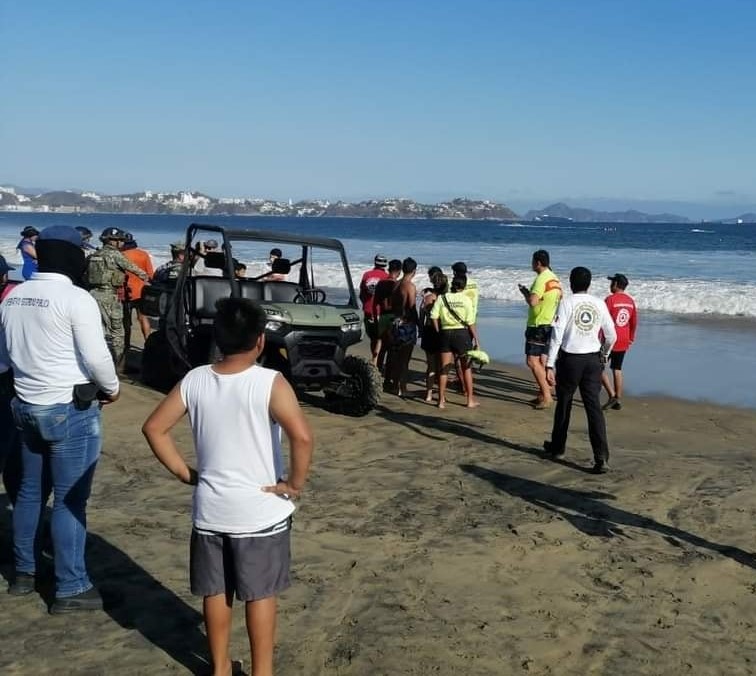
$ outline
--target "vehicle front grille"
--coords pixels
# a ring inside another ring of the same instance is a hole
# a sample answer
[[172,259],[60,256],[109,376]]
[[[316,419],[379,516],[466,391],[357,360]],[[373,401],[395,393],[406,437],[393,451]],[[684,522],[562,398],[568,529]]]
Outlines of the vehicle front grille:
[[336,347],[335,343],[321,342],[309,342],[298,345],[299,355],[301,359],[308,359],[329,360],[334,358]]

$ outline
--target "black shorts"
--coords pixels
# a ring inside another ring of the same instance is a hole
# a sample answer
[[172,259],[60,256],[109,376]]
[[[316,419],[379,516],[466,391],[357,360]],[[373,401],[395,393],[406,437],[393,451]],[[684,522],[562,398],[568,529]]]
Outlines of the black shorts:
[[379,329],[379,323],[377,318],[370,317],[366,315],[364,321],[365,330],[367,337],[371,340],[376,340],[380,338]]
[[534,327],[527,327],[525,333],[525,356],[542,356],[548,354],[550,340],[552,333],[552,326],[548,325],[543,325]]
[[440,346],[440,332],[435,330],[432,324],[426,324],[423,329],[421,340],[421,348],[428,353],[438,353]]
[[290,586],[289,570],[290,564],[290,520],[285,531],[261,537],[233,537],[227,534],[205,534],[192,530],[190,548],[190,585],[192,594],[199,596],[234,595],[241,601],[253,601],[277,595]]
[[439,342],[439,352],[444,353],[451,353],[457,356],[462,356],[472,349],[472,338],[468,329],[464,328],[458,329],[448,329],[440,331]]
[[622,370],[623,363],[626,352],[624,351],[612,351],[610,355],[609,363],[611,370]]

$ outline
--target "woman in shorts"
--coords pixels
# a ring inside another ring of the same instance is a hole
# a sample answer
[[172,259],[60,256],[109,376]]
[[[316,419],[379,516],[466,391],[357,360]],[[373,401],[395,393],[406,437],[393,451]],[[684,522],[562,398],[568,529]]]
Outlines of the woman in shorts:
[[467,353],[473,348],[480,349],[477,331],[474,321],[474,309],[471,301],[463,292],[466,285],[466,277],[459,276],[452,279],[451,292],[442,294],[436,301],[431,312],[431,318],[439,334],[440,369],[439,374],[439,395],[438,408],[445,409],[445,397],[449,371],[453,366],[455,357],[459,358],[465,388],[467,408],[476,408],[479,404],[474,397],[472,369]]

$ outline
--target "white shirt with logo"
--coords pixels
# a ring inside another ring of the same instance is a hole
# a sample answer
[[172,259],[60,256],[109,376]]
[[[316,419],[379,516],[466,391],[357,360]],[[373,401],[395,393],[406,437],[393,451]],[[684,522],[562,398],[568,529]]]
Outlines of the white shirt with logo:
[[71,403],[74,385],[95,382],[105,394],[116,394],[120,388],[112,358],[105,342],[100,311],[94,298],[85,290],[75,286],[67,276],[56,273],[35,272],[30,280],[13,288],[0,305],[0,372],[12,366],[17,396],[24,402],[37,405],[49,405]]
[[251,535],[275,526],[286,519],[295,509],[292,502],[280,496],[262,491],[263,486],[275,485],[283,474],[283,459],[280,444],[280,427],[271,418],[269,412],[270,394],[277,371],[256,365],[236,374],[218,374],[209,364],[191,370],[180,383],[180,393],[190,420],[197,457],[198,483],[194,492],[193,523],[197,530],[234,535]]
[[547,366],[553,368],[560,350],[570,354],[587,354],[601,352],[608,354],[616,339],[616,329],[605,302],[601,299],[587,293],[578,293],[561,298],[553,324],[553,331],[550,344]]

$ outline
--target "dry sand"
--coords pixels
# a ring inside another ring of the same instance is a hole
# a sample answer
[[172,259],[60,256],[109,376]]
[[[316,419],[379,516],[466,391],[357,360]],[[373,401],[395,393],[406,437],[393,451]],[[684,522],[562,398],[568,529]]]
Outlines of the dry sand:
[[[607,413],[613,472],[600,477],[586,473],[591,461],[582,407],[574,410],[568,455],[557,463],[539,457],[537,450],[550,431],[552,413],[534,411],[524,403],[534,394],[529,377],[521,368],[493,364],[477,376],[482,408],[467,411],[456,394],[443,413],[417,399],[403,400],[386,395],[379,410],[361,420],[340,416],[304,403],[317,437],[312,479],[295,515],[292,588],[281,597],[277,662],[279,674],[700,674],[750,674],[756,672],[756,563],[753,525],[756,517],[753,469],[756,422],[754,412],[672,400],[630,399],[622,411]],[[90,567],[95,583],[122,598],[110,611],[67,617],[47,615],[42,597],[14,598],[0,594],[0,675],[204,673],[206,652],[198,601],[188,593],[187,556],[191,494],[154,460],[139,432],[141,423],[161,396],[136,384],[124,384],[121,401],[105,409],[105,444],[89,509]],[[11,568],[10,513],[3,509],[0,515],[0,569],[7,578]],[[248,662],[243,615],[236,610],[232,652]],[[192,451],[186,426],[177,435],[185,450]],[[419,390],[421,360],[414,361]]]

